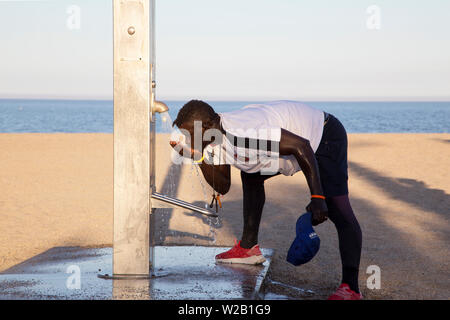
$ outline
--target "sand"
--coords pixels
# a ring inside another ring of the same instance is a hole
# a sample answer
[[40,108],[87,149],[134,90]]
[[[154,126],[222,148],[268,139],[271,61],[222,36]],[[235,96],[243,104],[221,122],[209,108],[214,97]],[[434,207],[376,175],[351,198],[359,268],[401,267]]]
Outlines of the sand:
[[[349,134],[350,199],[363,231],[363,248],[360,272],[360,283],[363,295],[368,299],[450,299],[450,254],[448,249],[450,241],[450,134]],[[112,245],[112,202],[113,198],[112,177],[112,134],[0,134],[0,272],[54,247],[75,246],[99,247]],[[270,276],[272,280],[315,292],[308,298],[323,299],[340,284],[340,264],[336,230],[330,221],[315,228],[322,240],[319,254],[308,264],[298,267],[291,266],[285,260],[287,250],[294,236],[296,219],[304,211],[309,195],[303,175],[299,173],[292,177],[277,176],[266,183],[266,203],[260,230],[260,246],[276,249]],[[156,244],[232,245],[240,236],[242,225],[242,197],[239,171],[232,169],[232,188],[224,198],[217,229],[212,229],[207,219],[183,210],[159,209],[156,214],[155,238]],[[209,202],[211,189],[205,186],[205,193],[195,171],[191,165],[171,166],[167,135],[157,135],[157,190],[202,205],[206,195]],[[381,290],[367,289],[367,268],[372,265],[380,266],[381,273]],[[305,298],[298,290],[288,289],[276,284],[268,286],[270,291],[295,299]]]

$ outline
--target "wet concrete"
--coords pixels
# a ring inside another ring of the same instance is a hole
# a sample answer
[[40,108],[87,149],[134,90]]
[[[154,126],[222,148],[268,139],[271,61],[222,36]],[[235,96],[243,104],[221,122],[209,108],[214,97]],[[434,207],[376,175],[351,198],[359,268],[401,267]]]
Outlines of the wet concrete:
[[185,299],[189,300],[202,299],[259,299],[263,297],[265,278],[270,266],[273,250],[269,249],[261,249],[267,260],[263,265],[257,266],[216,264],[214,259],[215,255],[230,248],[190,246],[162,247],[155,247],[155,257],[154,276],[150,279],[128,280],[121,280],[102,279],[98,275],[112,274],[112,248],[90,248],[64,247],[54,248],[9,269],[0,274],[0,299],[28,299],[32,300],[51,299],[135,299],[176,300]]

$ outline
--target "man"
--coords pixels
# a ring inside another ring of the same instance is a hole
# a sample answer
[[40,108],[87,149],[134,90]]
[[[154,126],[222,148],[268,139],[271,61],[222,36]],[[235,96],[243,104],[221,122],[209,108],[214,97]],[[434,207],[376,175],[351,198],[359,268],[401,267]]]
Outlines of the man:
[[312,215],[312,225],[318,225],[329,218],[337,228],[342,266],[342,284],[329,299],[362,299],[358,285],[358,277],[362,237],[360,227],[351,207],[348,196],[347,149],[347,134],[339,120],[332,115],[298,102],[290,101],[278,101],[249,105],[239,110],[217,114],[210,105],[202,101],[192,100],[183,106],[174,123],[186,135],[188,145],[194,142],[194,149],[175,142],[170,143],[180,154],[193,158],[198,163],[207,182],[220,194],[226,194],[230,187],[230,164],[241,170],[243,194],[243,214],[244,226],[241,240],[230,250],[216,256],[216,262],[231,263],[258,264],[265,261],[257,244],[259,227],[265,199],[264,181],[279,174],[290,175],[302,170],[311,193],[311,201],[306,208]]

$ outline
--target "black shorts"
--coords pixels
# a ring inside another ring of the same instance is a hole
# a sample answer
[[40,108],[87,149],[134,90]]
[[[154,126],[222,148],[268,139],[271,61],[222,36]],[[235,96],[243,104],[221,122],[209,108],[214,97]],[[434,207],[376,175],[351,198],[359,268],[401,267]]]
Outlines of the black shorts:
[[318,165],[321,182],[325,197],[330,197],[344,195],[348,195],[348,174],[347,151],[348,143],[346,130],[338,119],[331,115],[330,114],[327,122],[324,126],[322,138],[318,148],[315,153]]

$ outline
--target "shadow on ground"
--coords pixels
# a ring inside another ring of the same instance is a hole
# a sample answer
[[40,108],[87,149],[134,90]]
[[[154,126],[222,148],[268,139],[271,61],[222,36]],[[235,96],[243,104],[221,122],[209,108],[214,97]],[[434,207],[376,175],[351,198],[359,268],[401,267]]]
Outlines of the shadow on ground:
[[430,211],[448,218],[450,205],[450,195],[446,194],[444,190],[428,188],[424,182],[413,179],[401,178],[393,178],[382,175],[373,170],[355,162],[350,162],[349,165],[353,173],[369,182],[373,184],[378,188],[381,189],[390,194],[391,198],[402,201],[425,211]]
[[[433,221],[429,221],[428,232],[443,240],[439,243],[423,242],[407,226],[402,229],[390,222],[398,218],[392,209],[392,217],[386,216],[390,209],[372,202],[369,194],[367,199],[351,196],[352,205],[363,229],[363,247],[360,274],[360,286],[365,297],[372,299],[448,299],[447,289],[450,285],[447,278],[449,257],[446,253],[449,240],[448,208],[450,208],[450,197],[442,190],[425,187],[425,182],[403,178],[396,179],[387,177],[356,163],[350,162],[351,175],[362,179],[388,194],[390,198],[403,202],[422,211],[421,217],[426,220],[427,215],[436,214],[443,218],[446,223],[437,226]],[[320,253],[310,263],[299,267],[292,266],[285,261],[287,251],[295,235],[294,225],[296,220],[304,211],[309,193],[303,183],[298,189],[289,187],[279,191],[280,180],[293,179],[288,177],[275,177],[266,183],[267,198],[260,229],[259,238],[261,246],[272,248],[276,250],[272,265],[271,276],[273,280],[289,284],[298,288],[314,291],[315,294],[306,298],[320,299],[326,298],[339,284],[341,270],[336,230],[330,221],[316,228],[322,240]],[[230,227],[230,233],[240,237],[242,225],[242,212],[241,195],[224,204],[223,223]],[[368,290],[366,284],[369,275],[366,271],[369,265],[378,265],[382,270],[382,290]],[[279,287],[270,289],[291,297],[305,298],[294,290]],[[235,181],[233,188],[241,189],[240,182]],[[302,174],[297,174],[294,179],[303,179]],[[417,219],[414,215],[411,219],[413,226]],[[229,238],[229,246],[233,243]],[[387,204],[391,199],[386,199]]]

